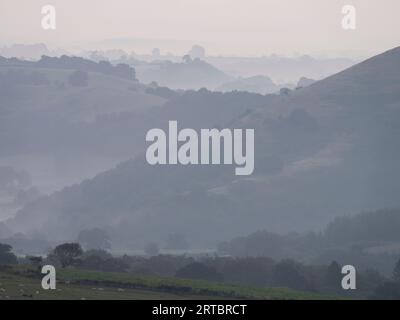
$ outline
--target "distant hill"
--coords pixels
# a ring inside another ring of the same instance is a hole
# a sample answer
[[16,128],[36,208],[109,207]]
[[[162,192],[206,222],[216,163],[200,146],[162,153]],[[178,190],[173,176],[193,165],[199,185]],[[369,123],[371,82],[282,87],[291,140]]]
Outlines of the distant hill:
[[306,55],[295,57],[287,57],[276,55],[259,57],[228,57],[212,56],[206,57],[206,61],[226,73],[236,77],[241,77],[245,78],[260,75],[268,75],[274,82],[285,83],[287,82],[292,83],[296,82],[300,77],[305,77],[315,79],[321,79],[350,67],[356,63],[356,61],[344,58],[317,58]]
[[19,59],[14,57],[10,58],[0,57],[0,66],[28,67],[52,69],[71,70],[77,70],[87,72],[94,72],[112,76],[128,80],[136,81],[136,74],[135,69],[126,64],[120,63],[113,65],[108,61],[102,61],[96,62],[79,57],[63,55],[59,57],[53,57],[42,55],[41,58],[36,61],[28,61]]
[[[135,73],[132,67],[101,62],[97,63],[81,58],[64,56],[60,58],[43,57],[39,62],[0,58],[0,122],[2,130],[0,137],[0,169],[10,172],[3,182],[7,185],[0,189],[0,219],[11,216],[27,199],[32,200],[32,195],[51,193],[64,187],[92,177],[101,172],[114,167],[119,163],[132,158],[143,152],[145,133],[151,128],[165,126],[170,116],[196,128],[222,124],[228,119],[237,118],[247,110],[265,104],[270,98],[248,93],[216,94],[206,90],[179,93],[163,87],[143,85],[134,78]],[[79,71],[87,74],[86,82],[79,85],[71,84],[70,78]],[[21,187],[18,180],[19,172],[25,173],[31,182]],[[8,184],[14,184],[19,190],[9,189]]]
[[301,77],[298,82],[297,85],[297,87],[301,88],[306,87],[314,83],[315,82],[317,81],[315,80],[304,77]]
[[226,82],[232,79],[232,77],[224,73],[205,61],[198,59],[192,59],[187,55],[187,59],[181,63],[177,63],[169,61],[155,61],[151,63],[141,63],[134,66],[137,71],[137,76],[140,81],[144,83],[156,82],[158,85],[168,87],[172,89],[195,90],[203,88],[213,89]]
[[22,59],[32,60],[36,60],[40,59],[44,55],[49,55],[52,53],[45,44],[33,44],[29,45],[17,44],[7,47],[0,47],[0,56],[8,58],[14,57]]
[[283,87],[274,83],[268,76],[262,76],[258,75],[260,76],[255,76],[247,78],[241,78],[225,83],[215,89],[223,92],[236,91],[244,91],[257,93],[262,94],[270,94],[278,92]]
[[[107,63],[97,64],[85,59],[68,57],[56,58],[45,57],[37,62],[0,57],[0,124],[1,128],[0,143],[1,147],[0,154],[0,178],[0,202],[0,219],[10,216],[15,210],[40,192],[47,193],[94,176],[118,163],[134,156],[137,152],[138,144],[142,145],[143,121],[144,114],[152,109],[161,107],[167,99],[148,92],[147,87],[135,80],[133,68],[113,66]],[[77,70],[87,72],[87,84],[77,86],[70,83],[70,78]],[[18,179],[23,172],[29,182],[21,184]]]

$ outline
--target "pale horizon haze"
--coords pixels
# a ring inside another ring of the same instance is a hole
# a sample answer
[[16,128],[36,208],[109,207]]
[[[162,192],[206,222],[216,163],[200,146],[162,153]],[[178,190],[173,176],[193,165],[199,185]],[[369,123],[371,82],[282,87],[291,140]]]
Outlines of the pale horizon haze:
[[[287,0],[144,0],[87,0],[83,1],[71,0],[0,0],[0,47],[17,43],[29,44],[43,43],[51,47],[86,49],[118,48],[143,53],[149,52],[152,48],[158,46],[162,52],[185,53],[194,43],[206,47],[207,53],[215,55],[240,55],[247,56],[266,55],[274,53],[287,55],[306,54],[325,56],[334,56],[355,57],[372,55],[400,45],[400,20],[398,16],[400,5],[399,0],[355,0],[351,1],[335,0],[326,1],[314,0],[291,1]],[[41,7],[48,4],[54,5],[57,11],[57,29],[53,31],[46,31],[41,28]],[[346,31],[341,28],[342,8],[346,4],[355,5],[357,12],[357,30]]]

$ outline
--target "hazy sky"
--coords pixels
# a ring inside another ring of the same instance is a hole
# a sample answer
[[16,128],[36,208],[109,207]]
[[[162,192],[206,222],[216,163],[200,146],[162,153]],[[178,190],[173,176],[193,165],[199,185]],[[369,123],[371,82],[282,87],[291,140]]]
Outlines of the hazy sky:
[[[42,42],[51,46],[101,48],[101,40],[119,38],[133,39],[131,42],[119,42],[124,48],[141,52],[148,51],[154,46],[158,45],[162,52],[173,51],[180,54],[188,50],[192,44],[204,45],[210,54],[255,55],[276,53],[285,54],[303,53],[329,55],[368,55],[400,45],[400,0],[222,0],[32,0],[0,0],[0,44],[25,43],[33,43]],[[55,5],[57,12],[57,29],[53,31],[46,31],[41,28],[41,7],[46,4]],[[342,7],[347,4],[353,4],[357,10],[357,29],[353,31],[344,31],[341,27]]]

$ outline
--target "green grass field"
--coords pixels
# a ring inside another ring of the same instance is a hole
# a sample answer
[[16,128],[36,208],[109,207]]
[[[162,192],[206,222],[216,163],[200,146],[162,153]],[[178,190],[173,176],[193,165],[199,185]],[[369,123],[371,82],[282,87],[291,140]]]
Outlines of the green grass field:
[[0,273],[0,299],[116,299],[120,300],[125,299],[204,299],[208,300],[217,299],[330,299],[330,297],[313,293],[301,292],[283,288],[259,288],[213,282],[148,276],[141,276],[128,273],[99,272],[73,269],[57,270],[57,290],[42,290],[41,285],[41,275],[38,270],[27,266],[18,266],[10,268],[1,268]]

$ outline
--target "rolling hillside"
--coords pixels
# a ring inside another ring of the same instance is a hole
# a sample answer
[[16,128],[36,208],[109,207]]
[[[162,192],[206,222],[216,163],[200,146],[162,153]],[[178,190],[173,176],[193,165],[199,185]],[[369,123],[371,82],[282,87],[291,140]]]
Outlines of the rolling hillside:
[[[370,209],[400,206],[398,192],[400,149],[398,138],[400,125],[400,48],[395,48],[303,89],[269,98],[261,107],[254,106],[247,112],[235,117],[227,117],[225,124],[233,127],[256,128],[256,168],[253,176],[238,178],[228,166],[190,167],[149,167],[143,157],[138,157],[92,179],[39,200],[24,207],[7,225],[12,229],[31,234],[35,233],[44,234],[51,239],[74,239],[81,229],[95,226],[108,229],[117,247],[140,247],[148,241],[163,241],[170,233],[184,233],[193,246],[202,247],[212,246],[218,241],[242,234],[250,233],[261,228],[276,231],[306,230],[320,227],[335,216]],[[212,120],[213,113],[204,112],[203,116]],[[192,96],[187,96],[186,105],[190,105]],[[181,126],[191,126],[182,118]],[[216,98],[210,95],[210,101]]]

